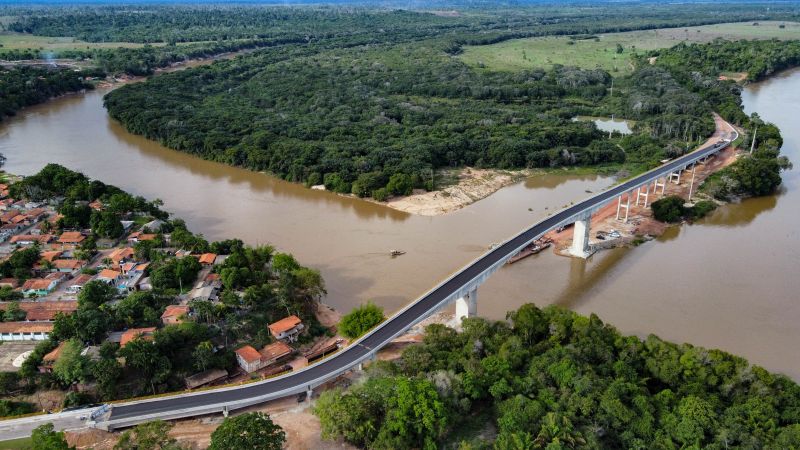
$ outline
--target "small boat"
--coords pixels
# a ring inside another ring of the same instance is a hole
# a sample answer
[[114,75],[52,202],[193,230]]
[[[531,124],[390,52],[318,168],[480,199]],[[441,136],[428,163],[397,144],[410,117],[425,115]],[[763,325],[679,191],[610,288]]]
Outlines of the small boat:
[[530,244],[524,248],[516,255],[512,257],[508,260],[507,264],[512,264],[521,260],[529,256],[537,254],[546,249],[550,247],[552,243],[552,239],[546,238],[542,238]]
[[394,257],[402,255],[406,253],[405,251],[399,250],[391,250],[390,254]]

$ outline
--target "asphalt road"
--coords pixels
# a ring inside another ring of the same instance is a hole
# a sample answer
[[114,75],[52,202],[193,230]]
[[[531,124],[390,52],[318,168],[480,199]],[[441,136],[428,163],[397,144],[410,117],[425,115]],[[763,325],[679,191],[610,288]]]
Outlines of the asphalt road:
[[[657,175],[665,175],[680,169],[705,156],[715,153],[729,145],[725,143],[709,145],[671,161],[660,167],[623,183],[572,206],[536,224],[487,253],[407,308],[391,318],[360,340],[325,360],[301,371],[271,380],[236,387],[198,393],[182,394],[150,400],[114,405],[110,420],[129,419],[152,414],[171,412],[206,405],[234,404],[240,401],[289,390],[305,390],[306,386],[319,384],[320,380],[333,378],[367,357],[373,350],[377,350],[396,336],[409,328],[450,296],[497,263],[508,258],[521,247],[570,218],[607,202],[642,185]],[[733,132],[731,141],[736,138]]]

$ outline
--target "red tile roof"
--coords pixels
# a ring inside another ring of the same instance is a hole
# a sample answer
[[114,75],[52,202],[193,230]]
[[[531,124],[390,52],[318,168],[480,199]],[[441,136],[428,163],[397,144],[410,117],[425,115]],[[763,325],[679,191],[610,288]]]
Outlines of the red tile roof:
[[250,363],[257,361],[261,359],[261,354],[251,346],[245,345],[234,352],[241,357],[245,362]]
[[170,317],[179,317],[188,314],[189,310],[190,310],[189,306],[183,305],[168,305],[165,310],[161,317],[162,319]]
[[99,278],[103,278],[111,280],[117,279],[122,274],[118,271],[117,271],[109,269],[104,269],[96,276]]
[[[77,308],[77,301],[22,301],[18,303],[21,310],[26,312],[26,321],[49,321],[54,320],[56,315],[60,313],[68,314],[74,312]],[[5,311],[11,302],[0,302],[0,310]]]
[[49,288],[52,281],[53,280],[49,280],[41,278],[33,278],[25,281],[22,287],[22,289],[26,291],[29,290],[45,290]]
[[62,233],[58,240],[59,243],[66,244],[76,244],[81,242],[87,238],[80,233],[76,231],[74,232],[66,232]]
[[213,264],[217,256],[216,254],[212,253],[203,253],[199,258],[199,262],[202,264]]
[[2,322],[0,325],[0,333],[50,333],[53,329],[53,322]]
[[53,363],[58,360],[64,347],[65,347],[68,341],[63,341],[57,345],[57,347],[50,352],[43,356],[42,361],[45,363]]
[[292,315],[267,326],[271,332],[276,335],[290,330],[294,328],[298,325],[302,323],[300,318],[294,315]]
[[123,347],[129,342],[137,338],[148,340],[154,340],[153,334],[157,327],[148,327],[146,328],[135,328],[129,329],[122,334],[120,342],[120,346]]
[[41,253],[41,258],[43,259],[51,262],[58,258],[62,255],[62,251],[46,251]]
[[76,270],[81,268],[85,265],[85,261],[72,259],[57,259],[52,262],[57,269],[65,269]]
[[267,360],[272,360],[277,359],[290,354],[293,349],[286,344],[280,341],[266,346],[258,352]]

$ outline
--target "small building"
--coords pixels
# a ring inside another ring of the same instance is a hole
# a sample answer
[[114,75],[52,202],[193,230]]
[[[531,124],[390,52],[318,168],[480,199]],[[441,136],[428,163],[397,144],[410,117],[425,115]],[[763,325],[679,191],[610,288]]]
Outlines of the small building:
[[292,315],[276,322],[268,326],[270,332],[275,339],[281,340],[285,340],[289,342],[294,342],[299,334],[304,328],[301,319],[295,315]]
[[47,340],[54,327],[52,322],[25,322],[4,322],[0,323],[0,341],[40,341]]
[[79,271],[86,265],[86,261],[73,259],[57,259],[52,262],[56,271],[64,273],[68,273],[73,274]]
[[45,251],[40,254],[41,259],[51,262],[61,257],[63,253],[62,251]]
[[200,254],[199,260],[200,264],[208,266],[213,265],[216,259],[217,255],[213,253],[205,253],[201,255]]
[[161,320],[164,325],[168,325],[179,324],[183,322],[190,314],[190,307],[186,305],[168,305],[164,312],[161,316]]
[[218,382],[227,378],[229,373],[223,369],[211,369],[185,378],[186,388],[192,389]]
[[256,349],[249,345],[245,345],[235,351],[237,361],[242,369],[247,373],[253,372],[263,367],[261,364],[261,355]]
[[108,258],[111,259],[115,266],[119,266],[124,263],[130,261],[134,257],[135,253],[134,249],[130,247],[121,248],[115,249],[110,253],[109,252]]
[[24,235],[16,235],[11,237],[10,242],[12,244],[17,244],[23,246],[31,245],[37,242],[42,245],[49,243],[53,239],[53,235],[47,234],[34,235],[32,234],[26,234]]
[[67,287],[66,292],[70,294],[77,294],[83,287],[87,283],[92,280],[92,276],[87,274],[81,274],[77,276],[77,277],[70,281]]
[[139,338],[150,341],[154,339],[153,335],[156,330],[156,327],[147,327],[145,328],[133,328],[129,329],[122,333],[120,340],[120,347],[124,347],[127,343],[135,339]]
[[87,238],[81,232],[77,231],[72,231],[70,232],[66,232],[62,233],[57,242],[64,245],[78,245]]
[[15,278],[4,278],[0,279],[0,288],[4,287],[8,287],[12,289],[16,289],[19,285],[19,281]]
[[286,357],[291,355],[293,351],[291,347],[280,341],[266,346],[259,351],[255,350],[252,346],[246,345],[236,350],[237,361],[242,369],[247,373],[251,373],[274,364],[278,362]]
[[36,278],[32,278],[25,281],[21,289],[23,294],[25,297],[40,296],[46,296],[55,289],[58,284],[58,279]]
[[61,355],[62,352],[68,341],[62,341],[51,351],[42,357],[42,364],[38,368],[40,373],[51,373],[54,365]]
[[111,285],[116,286],[120,280],[122,273],[115,270],[105,269],[98,273],[95,279]]
[[216,301],[217,299],[218,289],[212,285],[204,286],[193,289],[189,292],[188,297],[190,301]]
[[[25,321],[53,321],[58,313],[70,314],[77,310],[77,301],[22,301],[17,303],[22,311],[26,313]],[[5,311],[12,302],[0,302],[0,311]]]

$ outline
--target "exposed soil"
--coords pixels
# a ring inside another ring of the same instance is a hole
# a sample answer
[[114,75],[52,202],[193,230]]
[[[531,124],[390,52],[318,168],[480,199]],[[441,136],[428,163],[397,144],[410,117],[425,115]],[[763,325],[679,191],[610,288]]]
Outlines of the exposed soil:
[[456,172],[457,183],[436,191],[427,192],[423,190],[415,190],[413,194],[409,196],[392,198],[385,204],[389,207],[414,214],[426,216],[434,216],[448,213],[457,210],[486,197],[500,189],[530,175],[531,171],[526,170],[514,171],[507,171],[487,169],[477,169],[468,167]]

